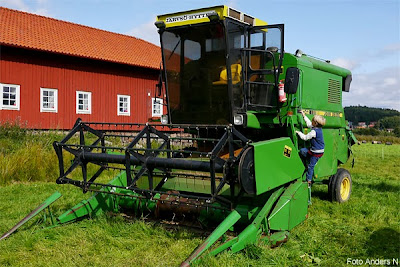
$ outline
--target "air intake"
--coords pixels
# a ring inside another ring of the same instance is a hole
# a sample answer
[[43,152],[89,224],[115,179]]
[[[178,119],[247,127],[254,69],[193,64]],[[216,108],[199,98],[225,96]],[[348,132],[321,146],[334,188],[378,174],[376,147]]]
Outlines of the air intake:
[[341,82],[337,80],[329,79],[328,82],[328,103],[337,104],[341,104]]

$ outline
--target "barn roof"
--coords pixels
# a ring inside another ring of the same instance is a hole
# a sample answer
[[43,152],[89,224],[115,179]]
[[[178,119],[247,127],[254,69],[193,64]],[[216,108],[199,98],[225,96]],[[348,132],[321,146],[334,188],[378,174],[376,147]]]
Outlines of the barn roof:
[[106,31],[86,26],[42,16],[0,7],[0,44],[50,52],[55,53],[93,59],[125,64],[147,68],[158,69],[161,59],[161,52],[160,47],[146,41],[130,36]]

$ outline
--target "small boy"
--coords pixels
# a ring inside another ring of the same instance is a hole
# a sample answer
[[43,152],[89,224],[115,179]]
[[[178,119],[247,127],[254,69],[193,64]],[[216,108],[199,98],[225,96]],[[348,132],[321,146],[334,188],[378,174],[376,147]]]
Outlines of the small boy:
[[321,127],[325,125],[325,118],[319,115],[315,115],[311,121],[308,119],[303,110],[300,111],[304,119],[308,128],[311,128],[311,131],[306,135],[299,131],[296,132],[302,140],[311,140],[311,148],[304,148],[300,149],[300,154],[305,158],[309,158],[310,160],[307,170],[306,178],[309,185],[311,184],[315,166],[319,159],[323,156],[324,152],[324,147],[325,147],[323,135]]

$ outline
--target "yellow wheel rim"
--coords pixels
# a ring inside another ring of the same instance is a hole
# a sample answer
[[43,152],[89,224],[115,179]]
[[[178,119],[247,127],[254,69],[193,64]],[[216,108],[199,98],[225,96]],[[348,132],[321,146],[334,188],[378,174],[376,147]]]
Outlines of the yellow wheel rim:
[[348,177],[344,177],[341,183],[340,195],[341,195],[342,200],[347,200],[348,196],[349,198],[351,184],[350,183],[350,179]]

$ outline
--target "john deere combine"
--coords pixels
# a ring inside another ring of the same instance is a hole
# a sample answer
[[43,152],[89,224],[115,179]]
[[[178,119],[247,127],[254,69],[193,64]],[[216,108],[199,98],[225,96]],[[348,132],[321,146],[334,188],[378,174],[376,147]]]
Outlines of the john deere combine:
[[[158,16],[155,24],[160,35],[163,68],[155,94],[165,105],[161,122],[146,125],[84,122],[79,119],[68,135],[54,145],[59,161],[60,176],[56,183],[76,185],[86,192],[96,192],[91,198],[78,204],[57,219],[57,223],[65,223],[106,211],[132,210],[137,216],[150,213],[156,216],[189,216],[206,225],[216,225],[215,230],[181,265],[189,265],[205,252],[215,255],[225,250],[236,252],[261,241],[276,245],[286,240],[290,230],[306,219],[310,193],[305,177],[306,161],[299,156],[299,149],[310,145],[297,138],[295,131],[307,131],[304,121],[298,110],[303,110],[311,117],[317,113],[327,118],[323,131],[325,142],[325,153],[316,166],[314,181],[328,184],[330,197],[337,202],[348,201],[351,191],[351,177],[348,171],[337,167],[349,160],[354,137],[346,127],[342,104],[342,92],[348,92],[352,78],[350,71],[306,55],[299,50],[294,55],[284,52],[284,24],[272,25],[226,6],[214,7]],[[121,172],[109,182],[100,177],[107,169],[117,169]],[[123,138],[128,141],[125,146],[112,145],[116,138]],[[228,230],[237,234],[232,238],[224,238]],[[81,178],[77,179],[76,171],[81,171]]]

